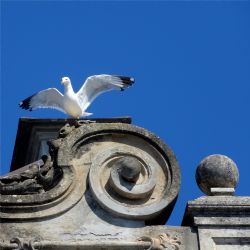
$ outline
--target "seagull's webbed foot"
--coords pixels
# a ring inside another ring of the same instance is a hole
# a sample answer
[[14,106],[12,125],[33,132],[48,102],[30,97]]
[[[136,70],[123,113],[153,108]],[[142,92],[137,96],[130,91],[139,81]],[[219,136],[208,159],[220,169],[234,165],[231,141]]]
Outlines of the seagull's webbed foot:
[[78,127],[82,125],[87,124],[96,123],[96,121],[92,120],[76,120],[75,122],[75,126]]

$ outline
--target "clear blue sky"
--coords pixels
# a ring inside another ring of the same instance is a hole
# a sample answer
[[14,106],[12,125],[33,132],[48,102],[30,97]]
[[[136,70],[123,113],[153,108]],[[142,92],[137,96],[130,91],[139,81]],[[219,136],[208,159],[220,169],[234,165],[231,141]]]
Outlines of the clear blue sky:
[[237,195],[250,195],[249,175],[250,169],[250,8],[249,2],[231,1],[171,2],[102,2],[68,1],[62,2],[32,1],[2,1],[2,33],[1,44],[2,48],[1,83],[1,174],[8,172],[15,140],[19,117],[32,117],[43,118],[47,117],[62,118],[64,114],[51,110],[38,110],[31,113],[18,108],[19,101],[40,90],[50,87],[56,87],[62,90],[60,80],[62,76],[70,76],[76,91],[87,76],[102,73],[111,73],[135,76],[136,84],[125,92],[112,92],[101,95],[87,111],[94,113],[94,117],[132,116],[134,124],[144,127],[160,136],[174,151],[181,167],[182,181],[179,199],[168,224],[178,225],[181,221],[187,201],[202,195],[197,186],[194,177],[197,164],[207,155],[216,153],[225,154],[237,163],[240,173],[240,180],[237,190]]

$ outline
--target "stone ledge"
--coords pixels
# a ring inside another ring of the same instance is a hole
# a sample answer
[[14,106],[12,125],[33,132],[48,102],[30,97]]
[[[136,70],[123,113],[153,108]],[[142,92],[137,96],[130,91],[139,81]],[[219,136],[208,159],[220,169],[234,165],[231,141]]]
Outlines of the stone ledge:
[[186,208],[182,224],[184,226],[210,225],[232,225],[230,226],[239,225],[250,225],[250,197],[221,196],[205,196],[197,199],[193,201],[189,201]]

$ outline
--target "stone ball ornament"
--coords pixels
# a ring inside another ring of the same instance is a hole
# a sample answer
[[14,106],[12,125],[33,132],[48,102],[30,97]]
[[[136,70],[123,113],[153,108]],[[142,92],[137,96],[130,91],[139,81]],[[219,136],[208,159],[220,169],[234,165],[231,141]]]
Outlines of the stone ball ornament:
[[123,157],[116,162],[117,166],[116,169],[120,171],[120,176],[129,182],[131,182],[136,183],[137,179],[138,179],[142,169],[142,165],[138,159],[134,157],[128,156],[127,157]]
[[225,155],[215,154],[216,155],[211,155],[203,159],[198,166],[196,172],[196,180],[198,185],[202,192],[208,195],[213,195],[211,191],[212,188],[235,189],[239,180],[239,174],[238,169],[234,161]]
[[171,149],[156,136],[145,129],[130,124],[112,123],[101,123],[97,124],[87,124],[79,127],[65,137],[58,152],[58,164],[63,165],[72,164],[76,170],[82,169],[85,174],[84,180],[86,191],[90,193],[100,208],[113,215],[120,218],[129,219],[151,221],[157,220],[157,223],[164,224],[171,213],[178,195],[180,187],[180,172],[177,160]]

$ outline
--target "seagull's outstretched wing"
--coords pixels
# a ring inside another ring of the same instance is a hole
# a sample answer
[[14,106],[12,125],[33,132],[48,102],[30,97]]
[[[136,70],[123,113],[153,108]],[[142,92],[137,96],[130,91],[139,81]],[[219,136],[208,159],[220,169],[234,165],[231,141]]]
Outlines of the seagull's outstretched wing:
[[60,111],[65,112],[63,106],[63,95],[55,88],[48,88],[48,89],[41,91],[27,98],[21,102],[19,104],[20,107],[24,109],[32,111],[33,110],[39,108],[51,108],[56,109]]
[[130,86],[134,83],[134,79],[129,77],[122,76],[110,75],[103,74],[101,75],[97,75],[91,76],[87,78],[84,84],[78,92],[77,95],[78,99],[80,102],[81,107],[84,112],[97,96],[105,92],[113,90],[123,90]]

